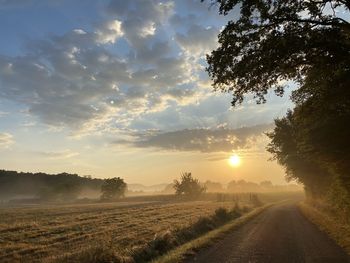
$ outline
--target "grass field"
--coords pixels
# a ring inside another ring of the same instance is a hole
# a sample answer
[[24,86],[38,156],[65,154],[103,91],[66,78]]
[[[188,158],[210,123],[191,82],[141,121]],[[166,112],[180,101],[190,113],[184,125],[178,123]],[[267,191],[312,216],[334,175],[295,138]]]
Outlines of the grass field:
[[[100,253],[108,255],[111,253],[126,259],[134,258],[140,251],[147,250],[157,239],[163,242],[164,235],[171,233],[170,238],[174,237],[173,233],[182,233],[180,229],[187,229],[195,225],[198,220],[210,218],[218,208],[232,209],[237,202],[241,206],[252,206],[250,194],[233,194],[224,195],[206,194],[201,201],[182,202],[171,200],[169,196],[156,196],[144,198],[148,201],[141,201],[143,198],[128,198],[127,202],[107,203],[61,204],[21,206],[0,206],[0,262],[83,262],[87,253],[90,260]],[[265,203],[269,203],[284,199],[303,198],[301,193],[280,193],[276,194],[259,194],[260,199]]]
[[61,205],[32,207],[0,208],[0,262],[52,262],[81,252],[97,245],[116,246],[120,253],[126,255],[136,249],[143,246],[157,235],[173,229],[187,226],[196,221],[199,217],[213,214],[216,209],[220,207],[232,208],[233,202],[197,201],[195,202],[150,202],[146,203],[138,202],[100,204]]

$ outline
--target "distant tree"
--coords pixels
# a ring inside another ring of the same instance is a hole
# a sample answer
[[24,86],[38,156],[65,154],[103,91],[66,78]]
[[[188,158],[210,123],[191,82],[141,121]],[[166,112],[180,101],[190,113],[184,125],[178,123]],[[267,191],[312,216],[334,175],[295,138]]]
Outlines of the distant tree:
[[272,182],[267,180],[265,181],[260,182],[260,186],[268,188],[272,188],[273,186]]
[[125,196],[125,193],[127,189],[127,185],[122,178],[118,177],[115,178],[105,179],[101,187],[101,194],[102,192],[101,199],[104,200],[113,200],[118,199]]
[[76,182],[72,181],[74,182],[70,182],[62,183],[58,185],[54,188],[54,190],[59,199],[63,201],[71,201],[77,199],[79,195],[81,186]]
[[60,174],[59,176],[58,174],[58,179],[55,184],[53,184],[47,185],[39,189],[38,194],[37,194],[40,199],[46,201],[73,201],[77,199],[80,193],[81,188],[81,184],[82,183],[77,180],[78,178],[74,174],[72,178],[71,176],[67,174]]
[[175,190],[174,192],[174,184],[172,183],[167,185],[166,186],[162,191],[161,190],[162,194],[174,194]]
[[100,191],[103,180],[94,178],[82,177],[75,174],[61,173],[57,174],[33,173],[0,170],[0,199],[3,198],[9,199],[16,198],[19,196],[25,196],[25,199],[38,198],[43,201],[47,200],[51,201],[55,201],[59,200],[64,201],[68,201],[76,199],[83,189],[98,193]]
[[53,189],[49,187],[45,186],[47,187],[42,187],[38,190],[37,197],[42,200],[45,201],[53,201],[57,199],[57,195]]
[[231,192],[258,192],[259,190],[259,185],[253,182],[248,182],[244,180],[240,180],[236,181],[232,180],[234,181],[229,182],[227,188],[228,191]]
[[198,179],[193,178],[191,173],[186,172],[181,175],[181,177],[180,181],[178,180],[174,180],[174,188],[177,196],[178,195],[182,195],[188,198],[192,199],[197,198],[203,193],[207,190],[206,189],[205,187],[201,185]]
[[217,182],[213,182],[209,180],[205,182],[204,185],[206,189],[206,191],[211,192],[223,192],[224,190],[224,189],[221,183]]

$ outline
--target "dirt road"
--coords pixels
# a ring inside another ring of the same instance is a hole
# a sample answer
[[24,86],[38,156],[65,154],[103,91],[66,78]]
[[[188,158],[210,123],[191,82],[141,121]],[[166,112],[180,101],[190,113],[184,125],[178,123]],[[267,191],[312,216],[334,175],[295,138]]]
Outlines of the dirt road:
[[285,204],[273,206],[238,229],[233,231],[217,242],[212,246],[201,251],[193,258],[187,260],[186,262],[194,262],[221,263],[226,262],[253,263],[257,262],[261,263],[270,262],[268,263],[312,262],[323,263],[327,262],[334,263],[350,262],[350,257],[325,234],[322,232],[302,215],[295,204]]

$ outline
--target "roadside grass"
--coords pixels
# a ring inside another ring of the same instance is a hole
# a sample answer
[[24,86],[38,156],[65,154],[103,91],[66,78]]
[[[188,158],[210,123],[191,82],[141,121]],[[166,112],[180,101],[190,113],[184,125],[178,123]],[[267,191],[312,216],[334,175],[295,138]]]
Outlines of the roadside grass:
[[228,232],[233,230],[237,228],[246,222],[259,214],[272,205],[273,204],[269,204],[256,208],[249,212],[239,217],[234,218],[225,224],[220,227],[213,230],[197,238],[186,243],[151,261],[153,263],[171,263],[180,262],[188,256],[193,255],[197,251],[204,247],[208,246]]
[[317,208],[313,205],[306,202],[299,203],[299,207],[302,213],[321,230],[325,232],[338,244],[345,249],[345,250],[350,256],[350,225],[347,220],[342,220],[332,212],[326,209],[322,209],[321,206],[317,206]]
[[146,249],[140,251],[134,254],[133,257],[136,262],[147,262],[165,253],[173,248],[178,246],[190,240],[192,240],[206,233],[223,225],[229,221],[239,217],[250,208],[245,207],[241,208],[237,205],[231,210],[223,207],[216,209],[214,214],[209,216],[204,217],[200,217],[195,223],[184,228],[176,229],[172,232],[169,231],[161,235],[155,237],[153,241],[149,243]]

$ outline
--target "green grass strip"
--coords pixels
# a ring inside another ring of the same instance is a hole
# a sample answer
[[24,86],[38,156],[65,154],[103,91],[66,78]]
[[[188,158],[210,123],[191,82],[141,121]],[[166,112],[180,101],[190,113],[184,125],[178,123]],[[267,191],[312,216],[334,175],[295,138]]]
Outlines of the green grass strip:
[[240,226],[246,222],[259,214],[272,205],[273,204],[268,204],[261,207],[257,208],[250,212],[238,218],[233,220],[222,226],[207,233],[202,236],[184,244],[153,260],[152,263],[170,263],[181,262],[185,257],[187,255],[194,252],[199,250],[201,248],[208,246],[215,240],[219,238],[228,232]]

